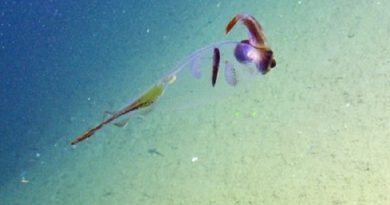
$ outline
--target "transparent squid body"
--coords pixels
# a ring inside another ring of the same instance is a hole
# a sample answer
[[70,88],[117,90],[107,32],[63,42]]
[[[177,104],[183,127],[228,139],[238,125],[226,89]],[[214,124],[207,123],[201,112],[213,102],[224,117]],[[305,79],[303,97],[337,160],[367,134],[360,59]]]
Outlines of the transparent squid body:
[[[165,92],[168,86],[174,83],[181,86],[172,86],[166,99],[175,99],[176,101],[168,104],[178,104],[178,95],[184,96],[182,90],[188,90],[187,94],[193,93],[196,88],[203,88],[207,92],[207,96],[203,96],[203,99],[208,100],[214,95],[210,95],[210,89],[217,89],[224,86],[234,88],[243,83],[249,78],[261,74],[265,74],[277,65],[272,51],[267,44],[263,31],[260,25],[252,16],[244,14],[237,14],[227,25],[225,31],[226,35],[237,23],[242,23],[248,30],[248,39],[237,41],[224,41],[212,44],[197,50],[192,53],[180,62],[169,72],[160,79],[146,91],[123,108],[115,112],[111,112],[109,117],[104,120],[94,127],[88,130],[73,140],[71,144],[76,144],[89,138],[106,125],[111,124],[118,124],[126,125],[123,123],[114,123],[117,119],[134,111],[148,107],[154,104]],[[190,83],[195,79],[198,81],[206,81],[195,85]],[[183,103],[190,101],[186,97]]]

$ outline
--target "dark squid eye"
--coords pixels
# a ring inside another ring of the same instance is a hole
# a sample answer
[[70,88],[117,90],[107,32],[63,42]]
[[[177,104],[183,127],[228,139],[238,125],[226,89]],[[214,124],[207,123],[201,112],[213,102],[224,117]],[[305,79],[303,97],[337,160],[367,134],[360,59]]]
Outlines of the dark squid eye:
[[270,50],[259,50],[260,54],[260,56],[259,60],[255,62],[257,68],[259,72],[263,73],[261,74],[266,74],[272,68],[276,66],[276,62],[273,57],[273,52]]
[[272,59],[270,67],[273,68],[276,66],[276,62],[275,59]]

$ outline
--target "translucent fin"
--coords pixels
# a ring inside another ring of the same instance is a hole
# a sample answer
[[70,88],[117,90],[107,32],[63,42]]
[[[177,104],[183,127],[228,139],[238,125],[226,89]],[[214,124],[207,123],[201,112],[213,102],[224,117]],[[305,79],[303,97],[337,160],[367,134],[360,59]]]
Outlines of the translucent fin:
[[114,122],[113,125],[117,126],[115,127],[123,128],[127,127],[128,123],[128,120],[130,119],[126,119],[116,122]]
[[236,86],[238,82],[238,78],[236,69],[234,67],[230,62],[226,60],[225,62],[224,73],[225,79],[227,83],[231,86]]
[[106,120],[114,115],[114,112],[108,111],[104,111],[103,114],[103,120]]
[[190,67],[192,76],[197,79],[200,79],[202,75],[201,71],[201,67],[200,56],[197,55],[195,56],[191,59]]
[[[128,124],[128,120],[130,119],[126,118],[128,119],[119,120],[121,121],[116,120],[111,124],[115,125],[117,127],[123,128],[127,126]],[[103,121],[106,120],[114,115],[114,112],[108,111],[104,111],[103,120]]]

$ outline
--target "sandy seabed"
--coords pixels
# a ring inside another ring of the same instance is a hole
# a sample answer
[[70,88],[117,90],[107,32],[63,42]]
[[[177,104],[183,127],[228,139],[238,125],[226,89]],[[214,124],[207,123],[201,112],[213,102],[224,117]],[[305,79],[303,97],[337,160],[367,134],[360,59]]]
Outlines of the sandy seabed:
[[[247,11],[262,22],[278,63],[277,67],[268,74],[252,81],[251,85],[233,94],[224,94],[221,99],[209,102],[192,95],[187,98],[177,87],[163,97],[160,104],[147,113],[137,113],[131,117],[129,126],[123,130],[110,126],[90,140],[75,147],[66,145],[65,141],[48,148],[49,156],[42,156],[46,163],[32,167],[28,172],[28,183],[21,183],[19,178],[2,187],[0,194],[0,204],[161,204],[326,204],[390,204],[390,150],[390,109],[390,75],[389,45],[390,25],[389,1],[354,1],[292,1],[286,4],[281,1],[269,1],[266,7],[256,8],[254,1],[246,1],[240,5],[223,3],[207,9],[212,14],[222,12],[211,25],[222,29],[231,16],[238,11]],[[215,30],[207,26],[196,31],[198,38],[204,40]],[[203,47],[188,40],[186,49]],[[191,23],[209,21],[206,14]],[[172,108],[176,98],[180,101],[179,109]],[[178,46],[172,45],[172,52],[180,52]],[[161,64],[170,59],[160,58]],[[190,105],[180,108],[186,101]]]

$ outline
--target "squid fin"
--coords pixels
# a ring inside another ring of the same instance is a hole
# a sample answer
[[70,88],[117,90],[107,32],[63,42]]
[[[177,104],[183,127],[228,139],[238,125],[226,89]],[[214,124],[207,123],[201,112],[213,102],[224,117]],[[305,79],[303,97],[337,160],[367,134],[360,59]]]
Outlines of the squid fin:
[[116,122],[114,122],[113,125],[120,128],[124,128],[127,127],[128,123],[128,120],[130,119],[126,119]]
[[103,120],[106,120],[114,115],[114,112],[108,111],[104,111],[103,114]]

